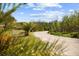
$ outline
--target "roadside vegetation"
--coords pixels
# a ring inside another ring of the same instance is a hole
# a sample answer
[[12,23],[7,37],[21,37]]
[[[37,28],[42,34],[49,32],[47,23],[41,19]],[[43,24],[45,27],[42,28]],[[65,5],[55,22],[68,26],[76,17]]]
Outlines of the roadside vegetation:
[[68,16],[64,16],[62,21],[59,21],[51,22],[52,26],[50,30],[49,31],[50,34],[54,34],[57,35],[70,37],[75,38],[79,38],[79,11],[74,11],[74,13],[72,13],[72,14]]
[[59,43],[58,45],[58,40],[54,41],[53,43],[49,44],[49,42],[44,42],[37,38],[32,35],[30,35],[26,37],[15,37],[11,36],[9,32],[7,34],[8,37],[7,40],[3,40],[7,38],[5,36],[2,41],[2,39],[1,38],[0,43],[0,55],[3,56],[55,56],[59,55],[57,56],[63,55],[64,49],[66,48],[63,48],[62,44],[64,43]]

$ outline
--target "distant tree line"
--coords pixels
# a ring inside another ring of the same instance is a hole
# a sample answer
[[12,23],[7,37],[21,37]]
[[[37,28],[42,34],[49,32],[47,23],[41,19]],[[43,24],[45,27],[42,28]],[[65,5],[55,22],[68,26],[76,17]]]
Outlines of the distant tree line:
[[75,11],[74,14],[68,15],[70,16],[64,16],[62,20],[63,21],[56,21],[58,20],[55,21],[50,23],[50,26],[52,27],[50,27],[52,31],[63,32],[79,32],[79,12],[77,11]]

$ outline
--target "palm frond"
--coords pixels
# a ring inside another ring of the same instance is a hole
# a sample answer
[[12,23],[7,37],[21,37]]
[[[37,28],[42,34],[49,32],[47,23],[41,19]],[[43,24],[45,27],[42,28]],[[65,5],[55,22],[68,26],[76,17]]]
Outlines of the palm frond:
[[10,10],[5,13],[3,17],[5,18],[6,17],[10,15],[15,11],[16,11],[16,10],[20,5],[16,6],[15,8],[15,6]]
[[0,3],[0,12],[2,8],[2,3]]

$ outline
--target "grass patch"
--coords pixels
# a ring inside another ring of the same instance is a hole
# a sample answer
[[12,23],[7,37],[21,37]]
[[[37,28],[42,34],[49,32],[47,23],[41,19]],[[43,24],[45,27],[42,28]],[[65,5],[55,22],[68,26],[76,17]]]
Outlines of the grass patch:
[[[43,42],[43,41],[37,38],[30,34],[31,35],[24,37],[26,36],[22,37],[23,36],[19,37],[14,37],[6,38],[4,38],[8,40],[7,41],[0,39],[0,55],[3,56],[56,56],[63,55],[63,50],[65,49],[61,46],[64,44],[60,43],[58,45],[58,40],[56,40],[52,43],[47,42]],[[7,36],[8,37],[9,37],[10,33],[11,34],[10,32],[9,35],[7,35],[9,33],[6,34]],[[4,34],[3,36],[5,36]]]
[[75,38],[79,38],[79,32],[53,32],[49,31],[50,34],[60,36],[68,37]]

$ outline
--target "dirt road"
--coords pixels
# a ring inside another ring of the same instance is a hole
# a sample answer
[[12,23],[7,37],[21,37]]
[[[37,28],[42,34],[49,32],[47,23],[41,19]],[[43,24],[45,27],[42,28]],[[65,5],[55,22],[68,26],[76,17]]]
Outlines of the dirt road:
[[79,56],[79,39],[73,38],[64,37],[60,36],[51,35],[46,32],[48,31],[42,31],[38,32],[34,32],[33,34],[37,37],[44,41],[54,42],[52,41],[58,39],[61,43],[61,41],[65,41],[65,45],[67,45],[66,52],[64,52],[64,55],[69,56]]

